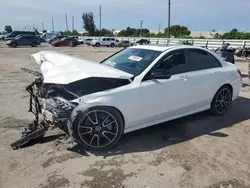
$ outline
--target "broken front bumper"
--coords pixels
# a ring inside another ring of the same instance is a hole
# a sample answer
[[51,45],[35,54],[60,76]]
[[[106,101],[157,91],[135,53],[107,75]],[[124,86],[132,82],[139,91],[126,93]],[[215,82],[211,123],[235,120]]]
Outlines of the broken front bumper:
[[[49,126],[53,125],[59,128],[65,132],[72,135],[72,127],[70,119],[72,112],[76,106],[76,105],[61,97],[53,97],[48,99],[44,98],[44,92],[42,86],[42,78],[37,75],[35,81],[26,87],[26,90],[30,93],[29,106],[29,111],[35,115],[35,118],[32,124],[28,125],[28,127],[24,129],[22,133],[20,138],[9,145],[15,150],[20,148],[31,141],[43,138],[48,127]],[[39,118],[42,113],[43,118],[41,121]],[[29,72],[33,72],[27,69],[23,71]]]

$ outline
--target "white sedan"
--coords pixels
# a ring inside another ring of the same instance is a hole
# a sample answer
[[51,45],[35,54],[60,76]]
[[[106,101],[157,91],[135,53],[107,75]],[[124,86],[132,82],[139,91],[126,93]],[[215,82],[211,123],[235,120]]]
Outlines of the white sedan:
[[41,75],[43,83],[38,82],[39,94],[41,109],[45,121],[53,124],[66,131],[74,140],[82,145],[85,149],[92,150],[105,150],[112,147],[117,144],[123,134],[164,122],[199,112],[209,110],[215,115],[223,115],[228,111],[232,100],[236,99],[239,94],[242,84],[241,74],[234,64],[228,63],[212,52],[202,48],[191,46],[160,46],[142,45],[128,48],[116,53],[99,63],[91,62],[55,52],[43,51],[32,55],[38,64],[41,64]]

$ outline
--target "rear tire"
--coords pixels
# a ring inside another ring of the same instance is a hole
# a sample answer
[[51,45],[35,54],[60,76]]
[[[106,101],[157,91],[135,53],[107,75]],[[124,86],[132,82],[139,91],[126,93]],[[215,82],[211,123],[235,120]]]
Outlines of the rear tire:
[[96,43],[95,45],[96,47],[100,47],[100,43]]
[[112,49],[115,45],[113,42],[111,45]]
[[93,107],[78,115],[75,120],[72,126],[73,126],[74,137],[78,143],[82,145],[84,149],[89,150],[97,151],[101,151],[109,149],[113,147],[117,144],[121,137],[124,131],[124,123],[122,115],[115,108],[102,106]]
[[215,95],[211,104],[211,108],[210,111],[216,116],[222,116],[227,112],[231,105],[232,99],[232,91],[230,87],[228,86],[222,86],[217,92]]

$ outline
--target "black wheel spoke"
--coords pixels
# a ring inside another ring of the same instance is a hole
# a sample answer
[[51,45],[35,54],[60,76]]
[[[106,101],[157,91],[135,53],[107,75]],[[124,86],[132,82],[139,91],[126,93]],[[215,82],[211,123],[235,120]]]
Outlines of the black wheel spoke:
[[102,133],[102,134],[104,137],[105,138],[110,141],[112,140],[107,136],[106,137],[105,132]]
[[94,134],[91,139],[89,143],[89,145],[92,145],[92,143],[94,140],[94,138],[98,135]]
[[96,111],[93,112],[94,114],[95,119],[94,120],[88,115],[87,114],[88,119],[92,122],[91,123],[95,125],[98,124],[98,120],[97,113]]
[[226,102],[225,100],[224,105],[227,109],[229,106]]
[[113,124],[114,122],[115,124],[115,120],[113,120],[113,121],[105,125],[102,126],[105,127],[106,127]]
[[91,133],[93,130],[93,128],[84,126],[79,126],[79,128],[89,129],[89,131],[80,133],[81,136],[87,134]]
[[228,99],[230,95],[229,91],[225,96],[225,99]]
[[105,122],[107,121],[110,116],[110,114],[108,114],[104,120],[103,119],[102,126],[105,127]]

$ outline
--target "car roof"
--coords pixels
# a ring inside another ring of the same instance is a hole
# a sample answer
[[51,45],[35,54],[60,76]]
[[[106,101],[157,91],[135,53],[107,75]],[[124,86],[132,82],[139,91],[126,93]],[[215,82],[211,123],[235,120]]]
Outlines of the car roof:
[[158,45],[146,44],[148,45],[139,45],[130,47],[130,48],[145,49],[150,50],[161,51],[161,52],[171,49],[175,48],[176,49],[185,49],[183,48],[188,49],[204,49],[204,48],[196,46],[182,45],[174,44],[176,45],[167,45],[169,46],[164,45],[160,45],[156,44]]

